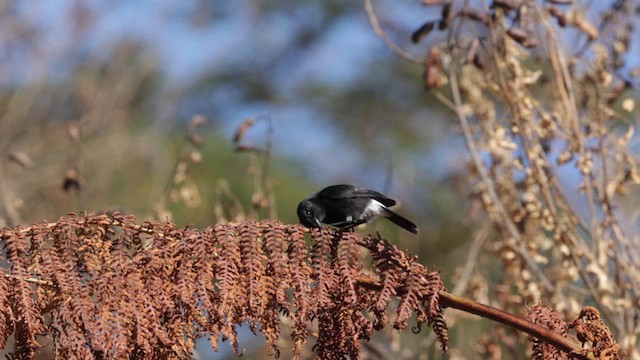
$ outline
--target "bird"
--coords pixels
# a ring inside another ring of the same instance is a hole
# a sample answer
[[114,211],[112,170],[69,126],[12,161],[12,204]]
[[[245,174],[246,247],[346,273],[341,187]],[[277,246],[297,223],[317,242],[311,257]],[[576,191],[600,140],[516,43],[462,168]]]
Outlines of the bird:
[[418,233],[418,228],[414,223],[388,208],[395,205],[396,201],[376,191],[349,185],[342,184],[329,186],[311,195],[299,203],[297,213],[301,224],[309,228],[322,228],[324,223],[344,230],[351,229],[361,224],[369,222],[375,218],[382,216],[404,229],[414,234]]

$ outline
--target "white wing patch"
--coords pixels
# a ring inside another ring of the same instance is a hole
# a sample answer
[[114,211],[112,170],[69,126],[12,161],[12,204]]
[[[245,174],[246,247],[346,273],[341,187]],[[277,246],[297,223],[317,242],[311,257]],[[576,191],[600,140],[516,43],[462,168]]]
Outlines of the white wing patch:
[[362,218],[374,217],[382,213],[382,210],[387,208],[383,205],[383,204],[376,200],[372,199],[364,210]]

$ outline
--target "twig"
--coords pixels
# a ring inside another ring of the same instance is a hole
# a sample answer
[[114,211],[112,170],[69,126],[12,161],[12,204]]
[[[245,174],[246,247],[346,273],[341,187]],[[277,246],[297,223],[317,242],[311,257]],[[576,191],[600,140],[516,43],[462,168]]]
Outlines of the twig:
[[3,165],[0,162],[0,199],[5,210],[6,214],[8,218],[8,226],[12,227],[22,222],[20,215],[13,205],[7,187]]
[[5,273],[4,276],[8,278],[12,278],[24,281],[29,283],[33,283],[41,285],[51,286],[55,286],[54,285],[51,281],[47,280],[43,280],[35,278],[22,278],[18,276],[10,274],[11,273]]
[[465,291],[469,280],[470,279],[476,264],[478,256],[483,245],[488,237],[489,231],[491,227],[491,223],[487,222],[479,232],[475,236],[469,251],[465,264],[462,276],[461,275],[451,292],[452,294],[459,295]]
[[386,33],[382,28],[375,13],[371,0],[364,0],[364,6],[370,22],[374,30],[378,36],[382,38],[382,39],[388,47],[392,51],[401,58],[415,64],[423,65],[424,60],[416,57],[408,53],[399,47],[390,39]]
[[585,359],[595,359],[592,354],[586,355],[581,354],[582,348],[580,344],[557,333],[525,319],[481,303],[446,292],[441,291],[439,294],[440,298],[440,304],[445,307],[450,307],[480,316],[514,328],[546,342],[567,353],[571,353],[574,358]]

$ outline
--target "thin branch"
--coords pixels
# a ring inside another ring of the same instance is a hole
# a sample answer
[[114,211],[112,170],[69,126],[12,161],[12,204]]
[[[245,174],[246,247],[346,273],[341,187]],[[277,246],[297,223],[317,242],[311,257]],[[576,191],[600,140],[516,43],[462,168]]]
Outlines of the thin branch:
[[487,222],[475,236],[466,259],[463,274],[461,275],[451,293],[457,295],[462,294],[466,289],[468,282],[472,275],[481,249],[488,237],[489,231],[491,228],[491,223]]
[[51,281],[34,278],[22,278],[18,276],[10,274],[11,273],[6,273],[3,275],[7,278],[12,278],[24,281],[25,282],[39,284],[39,285],[54,286],[54,285]]
[[465,298],[446,292],[440,292],[440,304],[445,307],[450,307],[483,317],[517,329],[530,335],[551,344],[561,350],[572,354],[574,358],[583,359],[595,359],[592,354],[586,355],[581,355],[582,348],[580,344],[557,333],[532,322],[487,305],[481,304],[470,299]]
[[11,191],[7,187],[4,169],[3,165],[0,162],[0,200],[4,208],[6,214],[8,218],[8,225],[11,227],[15,226],[21,223],[21,218],[19,213],[13,204],[10,195]]
[[401,58],[415,64],[423,65],[424,61],[423,59],[415,57],[399,47],[390,39],[386,33],[382,28],[379,22],[372,5],[372,0],[364,0],[364,6],[370,22],[373,28],[376,33],[385,43],[388,47],[392,51]]

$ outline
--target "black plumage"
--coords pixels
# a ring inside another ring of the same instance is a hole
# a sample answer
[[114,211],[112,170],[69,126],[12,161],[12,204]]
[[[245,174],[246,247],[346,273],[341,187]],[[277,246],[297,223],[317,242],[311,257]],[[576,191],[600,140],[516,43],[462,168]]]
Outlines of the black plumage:
[[343,229],[349,229],[361,224],[366,223],[381,215],[407,231],[417,234],[417,225],[388,208],[395,205],[396,201],[385,196],[377,191],[355,187],[351,185],[332,185],[312,195],[300,202],[297,211],[300,222],[307,227],[321,228],[323,223]]

